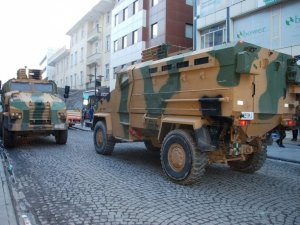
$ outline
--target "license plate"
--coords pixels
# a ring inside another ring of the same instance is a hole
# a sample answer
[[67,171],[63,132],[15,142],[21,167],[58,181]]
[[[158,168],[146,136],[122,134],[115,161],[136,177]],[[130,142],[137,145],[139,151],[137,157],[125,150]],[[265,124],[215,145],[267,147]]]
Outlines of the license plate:
[[254,113],[252,112],[241,112],[241,114],[240,119],[245,120],[253,120],[254,118]]
[[65,129],[65,124],[55,124],[54,127],[56,129]]

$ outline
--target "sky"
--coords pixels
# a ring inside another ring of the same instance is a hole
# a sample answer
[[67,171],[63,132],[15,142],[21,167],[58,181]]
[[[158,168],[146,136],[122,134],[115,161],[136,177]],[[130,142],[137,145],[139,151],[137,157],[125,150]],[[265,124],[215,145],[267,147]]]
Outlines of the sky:
[[16,71],[25,66],[29,68],[40,68],[39,64],[46,54],[48,48],[61,48],[69,45],[69,38],[66,34],[81,18],[99,2],[99,0],[11,0],[7,1],[0,1],[0,79],[3,83],[11,78],[16,77]]

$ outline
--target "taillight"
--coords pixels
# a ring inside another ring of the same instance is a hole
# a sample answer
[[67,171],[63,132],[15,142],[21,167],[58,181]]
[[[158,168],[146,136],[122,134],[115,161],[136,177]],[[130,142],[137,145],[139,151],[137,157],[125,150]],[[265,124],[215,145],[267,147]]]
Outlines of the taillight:
[[296,125],[296,121],[292,120],[288,120],[287,123],[288,126],[295,126]]
[[292,119],[284,119],[281,124],[286,127],[292,127],[296,126],[296,121]]
[[239,120],[239,125],[242,126],[246,126],[250,124],[250,121],[248,120]]

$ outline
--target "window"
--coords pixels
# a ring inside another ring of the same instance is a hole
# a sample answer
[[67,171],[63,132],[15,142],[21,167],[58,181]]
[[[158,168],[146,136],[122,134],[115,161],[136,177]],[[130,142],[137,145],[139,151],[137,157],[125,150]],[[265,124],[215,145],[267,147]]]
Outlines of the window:
[[128,17],[128,8],[124,8],[126,9],[123,9],[123,21],[125,21]]
[[81,47],[80,58],[81,61],[83,61],[83,54],[84,50],[83,47]]
[[105,79],[108,80],[109,80],[109,64],[105,64]]
[[80,71],[80,85],[84,84],[83,83],[83,71]]
[[84,27],[82,27],[81,32],[81,39],[85,38],[84,37]]
[[152,6],[154,6],[158,4],[158,0],[152,0]]
[[107,35],[106,38],[106,52],[109,52],[110,50],[110,35]]
[[114,67],[113,70],[113,79],[116,79],[117,67]]
[[188,38],[193,38],[193,25],[189,24],[186,24],[185,27],[185,37]]
[[70,86],[72,89],[73,79],[72,74],[70,77]]
[[158,35],[158,24],[156,23],[154,24],[152,24],[151,27],[151,38],[156,38]]
[[132,44],[136,44],[138,41],[138,31],[136,30],[137,31],[133,31],[132,36]]
[[76,83],[77,78],[77,74],[75,72],[74,77],[74,86],[76,89],[77,81]]
[[137,13],[139,8],[138,1],[138,0],[134,2],[133,5],[133,14],[136,14]]
[[201,45],[201,48],[206,48],[215,46],[220,45],[226,42],[226,29],[225,24],[221,24],[221,25],[214,26],[212,27],[201,31],[200,41]]
[[74,64],[77,65],[77,50],[74,55]]
[[123,36],[125,37],[122,37],[122,49],[126,48],[127,46],[127,36]]
[[186,5],[188,5],[193,6],[193,0],[186,0]]
[[109,24],[110,22],[110,13],[108,12],[106,16],[106,23]]
[[73,54],[70,55],[71,61],[71,68],[73,65]]
[[114,41],[114,51],[115,53],[118,49],[118,40]]
[[114,25],[116,26],[118,23],[118,14],[116,14],[115,17]]

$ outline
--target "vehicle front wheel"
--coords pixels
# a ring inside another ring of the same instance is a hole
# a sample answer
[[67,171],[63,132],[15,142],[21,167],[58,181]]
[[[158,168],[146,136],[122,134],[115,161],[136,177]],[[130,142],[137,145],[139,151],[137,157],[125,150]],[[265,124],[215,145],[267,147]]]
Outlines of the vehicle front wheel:
[[63,145],[67,143],[68,135],[68,130],[59,130],[61,131],[56,131],[55,138],[57,144]]
[[12,132],[5,128],[4,127],[3,125],[2,130],[3,140],[3,144],[5,148],[13,148],[15,143],[15,137]]
[[176,183],[183,184],[185,185],[194,183],[198,181],[204,173],[208,162],[206,153],[201,152],[196,146],[195,140],[189,131],[178,129],[179,130],[174,130],[167,134],[163,142],[161,152],[161,162],[164,173],[169,179]]
[[115,139],[112,135],[108,135],[107,132],[106,126],[105,125],[102,121],[98,121],[95,126],[94,128],[94,132],[93,137],[95,149],[98,154],[107,155],[111,155],[114,149],[115,143],[116,143]]

